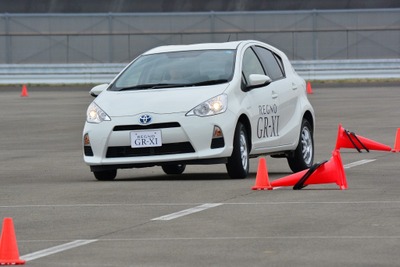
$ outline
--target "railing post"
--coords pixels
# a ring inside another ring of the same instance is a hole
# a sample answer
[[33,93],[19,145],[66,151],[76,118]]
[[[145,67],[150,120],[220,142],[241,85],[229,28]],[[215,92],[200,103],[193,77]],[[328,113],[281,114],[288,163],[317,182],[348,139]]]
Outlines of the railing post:
[[4,15],[5,23],[6,41],[5,45],[6,55],[6,62],[7,64],[11,64],[12,62],[12,47],[11,42],[10,29],[9,22],[10,18],[8,13],[5,13]]
[[214,11],[211,11],[210,14],[210,25],[211,41],[214,42],[215,40],[214,34],[215,30],[215,15]]
[[317,25],[317,21],[318,11],[314,9],[312,14],[313,20],[313,55],[313,59],[316,60],[317,60],[319,56],[318,53],[318,38]]
[[113,28],[113,18],[112,13],[108,13],[108,19],[109,37],[109,62],[112,63],[113,63],[113,38],[112,34]]

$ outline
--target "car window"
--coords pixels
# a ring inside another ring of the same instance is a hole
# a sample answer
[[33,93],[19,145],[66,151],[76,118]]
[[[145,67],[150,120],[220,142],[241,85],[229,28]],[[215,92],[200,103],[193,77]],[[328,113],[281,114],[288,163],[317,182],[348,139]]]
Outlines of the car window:
[[252,48],[248,48],[245,52],[243,58],[243,63],[242,70],[244,77],[245,83],[247,84],[248,83],[250,74],[261,74],[265,75],[265,72],[257,56],[254,52]]
[[235,50],[200,50],[196,51],[190,51],[172,52],[144,55],[140,57],[136,60],[117,78],[110,90],[135,89],[160,88],[166,88],[170,85],[174,87],[196,85],[200,86],[215,83],[221,83],[230,81],[233,77],[235,54]]
[[262,47],[257,46],[255,49],[267,71],[268,75],[272,80],[276,80],[281,79],[285,77],[283,69],[283,65],[281,60],[278,55],[277,55],[269,50]]
[[274,56],[279,66],[284,77],[286,77],[284,66],[283,62],[280,56],[276,55],[278,54],[273,53]]

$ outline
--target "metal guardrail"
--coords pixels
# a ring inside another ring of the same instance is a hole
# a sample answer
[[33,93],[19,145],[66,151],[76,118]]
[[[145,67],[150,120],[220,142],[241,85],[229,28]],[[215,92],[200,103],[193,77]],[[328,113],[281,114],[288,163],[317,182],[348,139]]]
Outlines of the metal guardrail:
[[400,79],[400,59],[376,59],[374,60],[332,60],[310,61],[296,61],[292,62],[293,66],[296,70],[298,74],[307,80],[333,80],[356,79]]
[[108,83],[128,64],[125,63],[121,64],[111,63],[109,64],[0,64],[0,84],[87,84]]
[[[0,84],[97,84],[110,82],[127,64],[125,63],[111,63],[109,64],[0,64]],[[307,80],[332,80],[355,79],[400,79],[400,59],[382,59],[380,60],[333,60],[311,61],[292,61],[293,66],[300,76]]]

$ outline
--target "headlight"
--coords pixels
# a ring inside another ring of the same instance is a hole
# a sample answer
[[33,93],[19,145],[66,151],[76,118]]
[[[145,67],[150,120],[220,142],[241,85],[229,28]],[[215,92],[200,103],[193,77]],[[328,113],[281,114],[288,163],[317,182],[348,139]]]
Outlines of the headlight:
[[93,102],[93,103],[90,104],[87,110],[87,122],[92,123],[100,123],[104,121],[110,121],[111,119],[104,111]]
[[226,111],[228,102],[228,98],[226,94],[221,94],[202,103],[191,110],[185,115],[188,116],[192,116],[194,115],[202,117],[216,115],[222,113]]

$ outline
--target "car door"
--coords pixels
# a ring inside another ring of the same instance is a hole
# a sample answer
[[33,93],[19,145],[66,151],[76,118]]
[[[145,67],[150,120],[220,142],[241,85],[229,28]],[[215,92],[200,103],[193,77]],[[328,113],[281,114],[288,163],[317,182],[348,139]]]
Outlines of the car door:
[[299,97],[298,97],[300,89],[295,80],[290,80],[290,78],[286,77],[283,63],[279,55],[264,47],[256,46],[255,50],[268,74],[273,81],[275,91],[277,95],[279,115],[279,145],[284,146],[293,143],[298,136],[298,130],[299,118],[296,114],[296,110],[298,103]]
[[252,153],[260,153],[271,152],[277,149],[279,142],[279,127],[280,113],[278,107],[278,101],[276,91],[278,87],[273,83],[268,85],[255,88],[249,90],[245,89],[248,85],[251,74],[259,74],[268,75],[254,50],[254,47],[248,47],[243,54],[242,67],[242,80],[243,90],[246,91],[246,104],[250,118],[251,123],[252,141]]

